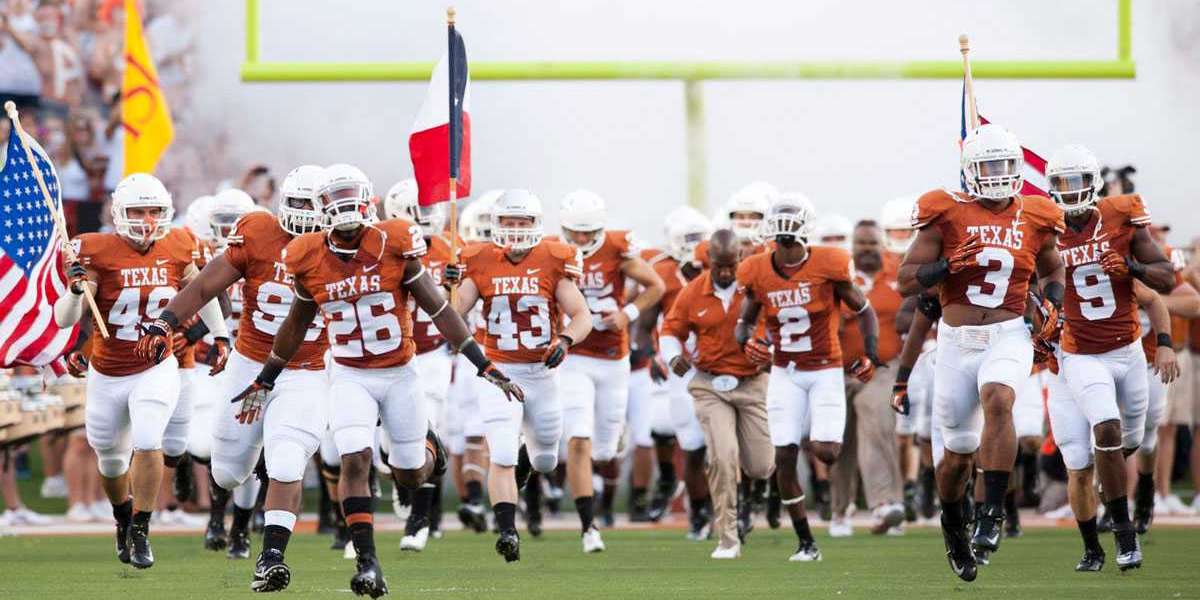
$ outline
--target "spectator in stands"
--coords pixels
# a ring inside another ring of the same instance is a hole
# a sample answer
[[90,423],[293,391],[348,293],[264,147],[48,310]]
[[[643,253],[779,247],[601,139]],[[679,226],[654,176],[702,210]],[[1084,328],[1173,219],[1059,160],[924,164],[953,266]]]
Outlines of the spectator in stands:
[[83,65],[77,47],[68,39],[63,9],[56,1],[42,0],[35,9],[33,15],[35,26],[33,31],[24,29],[10,18],[11,8],[7,7],[0,14],[0,27],[33,61],[41,80],[40,94],[43,101],[60,103],[69,107],[80,106],[85,83]]

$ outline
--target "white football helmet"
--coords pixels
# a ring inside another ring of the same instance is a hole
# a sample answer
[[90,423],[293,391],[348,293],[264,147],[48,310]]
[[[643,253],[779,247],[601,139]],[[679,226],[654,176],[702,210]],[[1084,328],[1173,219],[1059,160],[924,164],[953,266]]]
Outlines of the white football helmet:
[[184,225],[195,235],[200,239],[204,241],[212,241],[212,232],[209,220],[209,215],[214,197],[210,195],[203,195],[194,199],[187,207],[184,218]]
[[445,214],[442,210],[443,203],[439,203],[425,207],[419,206],[418,195],[418,187],[415,179],[410,178],[399,181],[388,190],[383,202],[385,218],[390,219],[404,217],[420,225],[427,234],[434,234],[439,233],[445,228]]
[[999,125],[987,124],[970,131],[962,143],[961,166],[963,178],[969,194],[974,197],[997,200],[1005,199],[1018,195],[1022,186],[1023,150],[1016,136]]
[[466,206],[459,218],[459,234],[466,242],[491,242],[491,213],[497,199],[503,194],[503,190],[493,189],[485,192]]
[[[585,190],[577,190],[565,196],[560,205],[560,218],[564,240],[579,249],[584,257],[589,257],[603,246],[605,237],[606,213],[605,202],[598,194]],[[575,243],[572,233],[591,233],[589,240],[581,245]]]
[[812,244],[816,246],[836,247],[850,250],[853,231],[853,223],[847,218],[838,214],[825,214],[815,221],[812,228],[813,238]]
[[1049,186],[1048,192],[1067,214],[1076,213],[1086,210],[1095,204],[1100,190],[1104,184],[1098,159],[1083,145],[1068,145],[1055,152],[1047,163],[1046,175]]
[[[532,249],[540,243],[543,237],[543,212],[540,199],[530,191],[522,189],[508,189],[494,203],[491,216],[491,241],[502,248],[519,251]],[[511,218],[525,219],[529,222],[518,226],[502,224],[502,220]]]
[[245,192],[236,188],[230,188],[220,192],[214,196],[209,213],[209,223],[213,241],[220,247],[225,247],[229,235],[238,219],[255,208],[255,201]]
[[766,239],[774,239],[780,236],[791,236],[803,244],[808,244],[815,229],[816,212],[812,204],[807,197],[799,193],[786,193],[778,195],[767,211],[762,230]]
[[324,227],[324,215],[316,197],[316,189],[324,177],[324,169],[316,165],[302,165],[289,172],[282,182],[277,212],[278,219],[282,228],[293,236],[319,231]]
[[709,238],[714,230],[711,222],[706,216],[689,206],[682,206],[668,213],[667,222],[667,244],[668,254],[681,264],[690,262],[695,259],[695,248],[704,240]]
[[779,193],[775,186],[761,181],[757,181],[744,186],[732,195],[722,211],[727,219],[735,235],[740,242],[749,242],[758,243],[762,242],[762,222],[769,208]]
[[915,238],[916,233],[913,227],[913,213],[916,208],[917,196],[907,196],[893,199],[885,203],[882,209],[880,220],[880,225],[884,232],[884,247],[891,252],[901,254],[905,253]]
[[375,207],[372,202],[373,190],[371,182],[360,169],[351,165],[338,163],[325,168],[315,195],[317,202],[324,214],[327,227],[344,231],[351,231],[376,221]]
[[[147,243],[164,237],[169,230],[174,213],[172,197],[160,180],[152,175],[144,173],[135,173],[127,176],[119,182],[111,195],[111,216],[117,233],[138,243]],[[129,216],[129,209],[160,209],[156,215]]]

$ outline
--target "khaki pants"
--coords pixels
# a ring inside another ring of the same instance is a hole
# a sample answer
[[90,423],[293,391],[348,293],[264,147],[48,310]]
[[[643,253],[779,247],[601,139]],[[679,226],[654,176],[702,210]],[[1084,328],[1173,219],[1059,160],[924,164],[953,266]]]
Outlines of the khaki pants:
[[895,439],[895,414],[890,406],[891,390],[899,360],[892,360],[885,369],[879,369],[869,383],[863,384],[856,379],[849,378],[846,385],[847,407],[846,431],[840,456],[830,469],[832,511],[835,517],[844,515],[847,507],[855,500],[860,473],[866,502],[871,510],[883,504],[902,500],[902,484]]
[[1177,352],[1177,358],[1180,370],[1180,375],[1175,381],[1168,385],[1167,394],[1166,424],[1172,424],[1184,426],[1190,426],[1194,421],[1199,420],[1194,413],[1194,391],[1195,379],[1194,366],[1195,358],[1189,350],[1184,349]]
[[744,471],[750,478],[759,479],[769,477],[773,470],[774,452],[769,435],[766,404],[767,375],[761,374],[741,380],[735,389],[725,392],[716,391],[712,385],[714,375],[698,371],[688,387],[694,401],[697,417],[702,427],[707,445],[707,479],[713,501],[714,524],[721,546],[730,547],[738,544],[736,520],[739,470]]

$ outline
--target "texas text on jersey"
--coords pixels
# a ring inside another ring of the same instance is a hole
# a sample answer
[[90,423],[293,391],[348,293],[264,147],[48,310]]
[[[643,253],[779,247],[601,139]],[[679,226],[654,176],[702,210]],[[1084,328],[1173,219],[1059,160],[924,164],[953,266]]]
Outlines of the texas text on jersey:
[[503,249],[487,244],[476,244],[464,249],[465,276],[474,282],[483,301],[483,316],[486,323],[485,347],[488,358],[496,362],[513,363],[541,363],[546,348],[557,336],[562,320],[555,294],[559,281],[564,278],[577,280],[582,276],[581,259],[578,250],[563,243],[544,239],[518,262],[514,263],[505,257]]
[[965,194],[938,189],[919,197],[913,223],[915,228],[938,227],[942,238],[942,256],[949,258],[956,248],[971,235],[978,235],[984,248],[976,256],[976,264],[958,273],[952,273],[942,282],[940,300],[943,307],[953,304],[964,304],[1008,311],[1018,315],[1024,314],[1030,279],[1035,270],[1036,256],[1048,237],[1065,230],[1063,211],[1049,199],[1041,196],[1018,196],[1002,210],[994,211],[982,203],[972,201]]
[[200,255],[194,236],[181,229],[172,229],[162,238],[156,241],[144,252],[139,252],[120,235],[113,233],[89,233],[80,235],[76,241],[80,261],[90,271],[96,273],[98,290],[96,302],[111,336],[103,339],[95,332],[91,364],[99,373],[112,376],[130,375],[144,371],[152,366],[141,359],[134,352],[143,325],[153,321],[177,292],[185,272]]
[[348,260],[343,261],[328,248],[327,235],[323,232],[307,233],[292,240],[283,252],[286,269],[319,306],[325,318],[333,358],[338,364],[360,368],[384,368],[407,364],[416,351],[412,336],[412,318],[408,308],[408,292],[404,286],[404,270],[407,259],[423,257],[427,249],[419,227],[407,220],[394,219],[364,227],[356,253]]

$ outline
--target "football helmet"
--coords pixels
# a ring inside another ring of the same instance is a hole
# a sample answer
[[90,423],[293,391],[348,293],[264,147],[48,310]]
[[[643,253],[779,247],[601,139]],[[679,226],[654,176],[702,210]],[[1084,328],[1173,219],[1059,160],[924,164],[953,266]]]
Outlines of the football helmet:
[[[144,173],[135,173],[127,176],[119,182],[111,195],[111,214],[115,229],[118,234],[139,243],[147,243],[164,237],[169,230],[174,213],[172,197],[160,180],[152,175]],[[158,215],[130,216],[128,211],[134,208],[149,209],[159,209]]]
[[213,241],[220,247],[225,247],[229,235],[238,219],[255,208],[255,201],[245,192],[236,188],[231,188],[222,191],[214,196],[209,213],[209,223]]
[[316,165],[302,165],[289,172],[282,182],[277,214],[281,227],[290,234],[294,236],[321,230],[324,226],[324,215],[316,198],[316,189],[323,177],[324,169]]
[[851,241],[853,230],[853,223],[847,218],[838,214],[826,214],[817,219],[812,225],[813,245],[817,246],[836,247],[848,250],[851,248]]
[[385,218],[390,219],[401,217],[411,220],[420,225],[427,234],[437,234],[445,228],[445,214],[442,210],[443,202],[424,207],[420,206],[418,200],[418,187],[415,179],[409,178],[398,182],[389,189],[383,201]]
[[709,238],[714,230],[711,222],[706,216],[689,206],[682,206],[669,213],[667,219],[667,245],[668,254],[681,264],[690,262],[695,259],[695,249],[704,240]]
[[[605,237],[606,212],[604,200],[598,194],[585,190],[578,190],[565,195],[560,205],[560,218],[564,241],[578,248],[584,257],[589,257],[603,246]],[[587,242],[582,244],[576,243],[574,233],[587,233],[591,234]]]
[[[530,191],[522,189],[510,189],[504,191],[496,200],[491,212],[491,241],[502,248],[519,251],[532,249],[540,243],[543,237],[543,212],[540,199]],[[502,220],[515,218],[528,220],[528,223],[517,226],[510,224],[505,225]]]
[[767,239],[776,239],[780,237],[790,237],[803,244],[808,244],[815,230],[816,211],[809,200],[801,193],[785,193],[777,196],[772,204],[768,209],[764,220],[762,230]]
[[881,212],[880,225],[884,232],[884,244],[886,249],[891,252],[901,254],[905,253],[915,238],[916,233],[913,227],[913,214],[916,208],[917,196],[906,196],[890,200],[884,204]]
[[458,226],[460,235],[466,242],[491,242],[491,213],[496,201],[504,190],[490,190],[481,194],[478,198],[467,205],[460,216]]
[[371,182],[360,169],[351,165],[339,163],[326,167],[316,189],[315,197],[325,217],[326,227],[343,231],[352,231],[376,221],[375,208],[371,201],[373,190]]
[[1049,184],[1048,192],[1066,213],[1076,213],[1086,210],[1095,204],[1100,190],[1104,184],[1098,159],[1083,145],[1068,145],[1055,152],[1047,162],[1046,175]]
[[735,235],[740,242],[760,243],[763,239],[762,222],[771,204],[779,194],[778,190],[771,184],[760,181],[756,181],[745,186],[733,194],[726,204],[722,212],[724,217],[728,219],[730,225]]
[[203,195],[194,199],[187,207],[184,218],[184,226],[188,228],[198,239],[205,241],[212,241],[212,232],[209,220],[209,215],[214,197],[210,195]]
[[1022,186],[1023,150],[1016,136],[999,125],[985,124],[968,133],[962,144],[961,167],[963,177],[968,193],[973,197],[997,200],[1006,199],[1019,194]]

